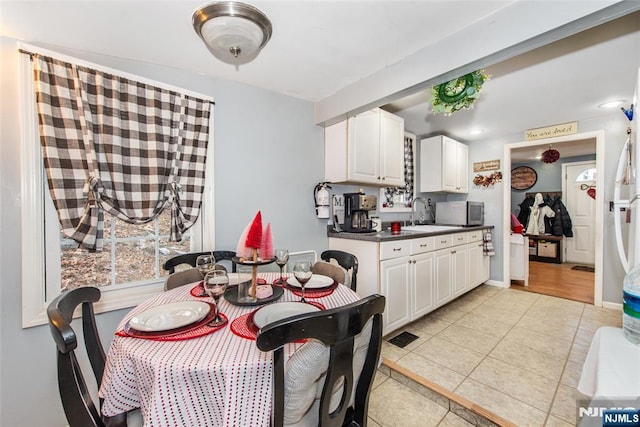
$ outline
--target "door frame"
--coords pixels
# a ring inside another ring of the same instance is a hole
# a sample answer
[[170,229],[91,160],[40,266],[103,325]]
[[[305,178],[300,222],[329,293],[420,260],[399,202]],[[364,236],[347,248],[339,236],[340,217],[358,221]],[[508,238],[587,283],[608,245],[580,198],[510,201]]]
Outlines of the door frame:
[[[504,145],[503,160],[505,173],[503,189],[503,221],[502,228],[504,237],[503,242],[503,279],[504,287],[510,287],[510,241],[507,237],[511,232],[511,218],[507,212],[511,212],[511,150],[518,148],[552,144],[561,147],[563,142],[587,139],[596,139],[596,168],[598,172],[596,178],[596,188],[604,190],[605,164],[605,134],[603,130],[599,130],[566,136],[506,144]],[[595,264],[594,287],[594,306],[602,306],[603,278],[603,240],[604,218],[604,197],[596,197],[595,237]]]
[[[561,166],[562,172],[562,186],[563,202],[566,207],[567,182],[567,166],[571,165],[575,166],[595,163],[596,171],[596,180],[598,175],[597,168],[597,157],[596,160],[583,161],[563,163]],[[566,262],[568,249],[569,244],[564,244],[563,247],[564,249],[561,254],[562,262]],[[596,202],[598,197],[598,192],[596,192]],[[596,209],[599,207],[596,203]],[[597,190],[597,183],[596,188]]]

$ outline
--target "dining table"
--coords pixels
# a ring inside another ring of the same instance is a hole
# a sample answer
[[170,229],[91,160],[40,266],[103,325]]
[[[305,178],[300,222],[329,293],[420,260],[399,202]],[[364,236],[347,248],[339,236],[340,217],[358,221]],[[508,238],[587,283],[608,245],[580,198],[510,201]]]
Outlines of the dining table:
[[[220,328],[209,327],[205,324],[191,329],[172,331],[166,335],[131,331],[130,320],[160,306],[183,301],[203,301],[211,303],[213,298],[200,296],[201,284],[195,282],[155,295],[134,308],[119,323],[108,351],[103,378],[99,390],[99,395],[103,400],[101,408],[103,415],[111,417],[140,407],[145,426],[266,426],[270,424],[272,398],[272,352],[263,352],[257,348],[255,339],[258,328],[252,322],[254,313],[266,305],[249,306],[232,304],[224,298],[220,299],[219,310],[229,321]],[[329,287],[306,290],[304,299],[322,309],[336,308],[356,301],[361,298],[347,286],[335,283]],[[300,290],[285,283],[281,297],[269,304],[300,301]],[[258,272],[258,278],[269,284],[280,278],[280,273]],[[305,342],[298,342],[285,345],[285,357],[289,357]]]

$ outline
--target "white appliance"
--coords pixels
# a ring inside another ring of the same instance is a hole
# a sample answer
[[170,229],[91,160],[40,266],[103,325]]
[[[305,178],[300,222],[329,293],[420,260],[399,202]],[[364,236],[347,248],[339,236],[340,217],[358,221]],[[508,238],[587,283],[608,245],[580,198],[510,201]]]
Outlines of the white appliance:
[[[640,98],[640,70],[639,68],[636,89],[631,106],[632,114],[629,124],[628,136],[623,148],[619,159],[614,190],[614,206],[615,210],[614,221],[617,248],[625,273],[640,263],[640,180],[637,175],[640,168],[640,157],[637,152],[640,147],[640,138],[638,134],[639,129],[637,124],[639,120],[638,102]],[[623,221],[627,223],[627,231],[623,230]]]

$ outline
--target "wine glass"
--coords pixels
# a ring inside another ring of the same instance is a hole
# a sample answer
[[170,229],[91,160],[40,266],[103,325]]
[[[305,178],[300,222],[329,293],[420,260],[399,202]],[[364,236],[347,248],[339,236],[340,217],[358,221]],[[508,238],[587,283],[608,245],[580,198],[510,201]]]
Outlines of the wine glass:
[[[196,259],[196,267],[204,278],[206,274],[214,269],[215,265],[215,258],[212,252],[209,254],[199,255]],[[203,297],[207,296],[207,295],[204,289],[203,290],[198,296]],[[204,288],[204,281],[203,283],[203,288]]]
[[306,302],[304,296],[305,288],[305,284],[310,280],[312,275],[311,268],[311,261],[296,261],[293,270],[296,280],[300,283],[301,287],[301,298],[300,302]]
[[212,270],[205,274],[204,284],[204,288],[207,294],[212,297],[215,303],[215,314],[214,319],[209,322],[208,326],[216,327],[224,325],[227,321],[219,316],[219,300],[226,290],[229,280],[226,270]]
[[274,254],[276,258],[275,263],[279,266],[280,270],[280,276],[275,283],[280,284],[284,284],[283,272],[284,266],[288,263],[289,257],[288,250],[284,249],[276,249]]

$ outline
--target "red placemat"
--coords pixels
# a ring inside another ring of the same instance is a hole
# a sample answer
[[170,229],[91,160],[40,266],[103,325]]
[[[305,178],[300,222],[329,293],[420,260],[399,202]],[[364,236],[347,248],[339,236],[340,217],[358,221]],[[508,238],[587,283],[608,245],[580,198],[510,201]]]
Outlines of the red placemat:
[[215,332],[228,324],[228,318],[224,314],[220,313],[220,317],[227,320],[222,326],[212,327],[207,325],[215,316],[215,307],[213,303],[208,303],[211,307],[209,313],[201,320],[193,324],[167,331],[149,332],[141,331],[131,328],[127,324],[123,330],[119,330],[115,334],[119,336],[138,338],[161,341],[177,341],[191,339],[203,336]]
[[[339,284],[335,280],[333,284],[329,287],[320,289],[305,289],[304,298],[320,298],[328,296],[332,294]],[[285,287],[296,295],[301,297],[302,295],[301,288],[293,287],[287,284]]]
[[195,297],[208,297],[208,295],[204,293],[204,289],[203,284],[204,283],[200,282],[196,286],[191,289],[190,294]]
[[257,336],[258,328],[253,322],[253,316],[256,311],[252,311],[233,320],[230,326],[231,332],[238,336],[246,339],[255,340]]
[[[258,310],[254,310],[237,318],[231,323],[230,328],[231,332],[238,336],[246,339],[255,340],[257,336],[259,329],[253,322],[254,313]],[[325,310],[327,308],[322,304],[314,302],[309,302],[307,303],[317,307],[321,310]],[[304,342],[307,340],[302,340],[298,342]]]

